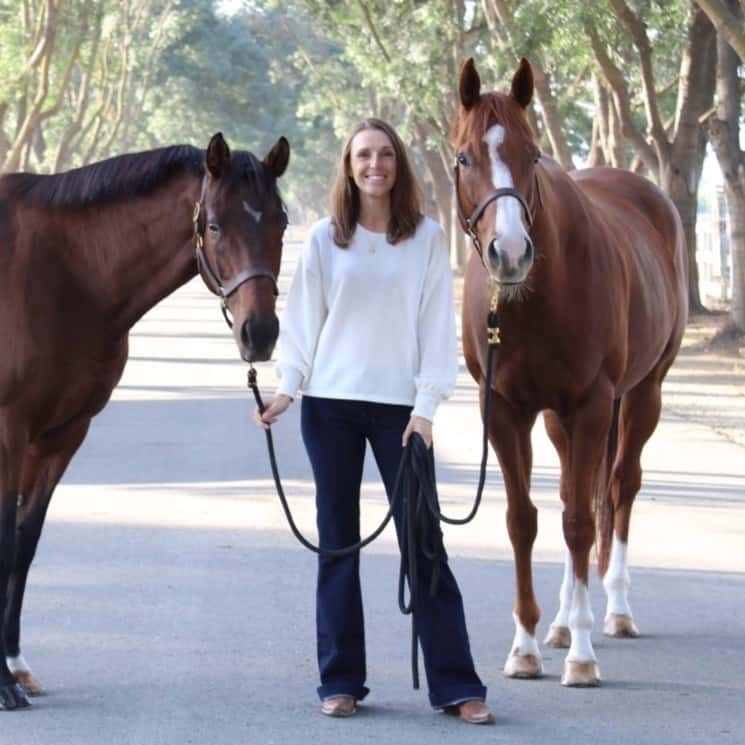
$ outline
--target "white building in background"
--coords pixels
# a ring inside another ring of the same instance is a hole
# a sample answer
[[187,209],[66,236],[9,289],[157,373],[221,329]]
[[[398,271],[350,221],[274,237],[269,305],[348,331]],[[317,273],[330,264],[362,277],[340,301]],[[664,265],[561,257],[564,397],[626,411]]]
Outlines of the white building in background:
[[702,301],[706,307],[716,308],[730,302],[732,298],[732,267],[729,219],[724,191],[722,174],[718,162],[710,152],[705,161],[699,188],[697,223],[697,261],[699,272],[699,288]]

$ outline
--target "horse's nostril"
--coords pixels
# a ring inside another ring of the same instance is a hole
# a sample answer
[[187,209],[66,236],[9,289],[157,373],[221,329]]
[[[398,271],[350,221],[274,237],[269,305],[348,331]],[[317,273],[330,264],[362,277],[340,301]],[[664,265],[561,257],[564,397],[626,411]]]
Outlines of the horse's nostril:
[[250,326],[248,321],[245,321],[241,327],[241,340],[242,344],[245,348],[250,349],[251,345],[251,341]]
[[526,248],[524,258],[524,262],[532,262],[534,255],[534,246],[532,241],[530,238],[526,238]]

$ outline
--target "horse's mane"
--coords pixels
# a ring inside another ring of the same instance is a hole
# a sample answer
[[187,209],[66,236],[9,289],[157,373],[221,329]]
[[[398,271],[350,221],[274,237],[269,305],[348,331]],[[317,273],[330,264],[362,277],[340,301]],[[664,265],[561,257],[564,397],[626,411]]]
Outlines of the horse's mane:
[[510,96],[500,93],[492,92],[482,94],[477,104],[469,111],[464,113],[462,107],[454,122],[450,135],[451,142],[466,142],[475,153],[481,148],[483,135],[497,122],[510,131],[518,131],[526,141],[533,142],[535,137],[531,127],[522,109]]
[[175,175],[186,171],[200,177],[204,170],[204,151],[189,145],[176,145],[143,152],[121,155],[65,172],[51,175],[41,175],[26,173],[6,174],[0,178],[0,192],[13,196],[29,204],[52,207],[80,207],[109,202],[120,199],[145,195]]

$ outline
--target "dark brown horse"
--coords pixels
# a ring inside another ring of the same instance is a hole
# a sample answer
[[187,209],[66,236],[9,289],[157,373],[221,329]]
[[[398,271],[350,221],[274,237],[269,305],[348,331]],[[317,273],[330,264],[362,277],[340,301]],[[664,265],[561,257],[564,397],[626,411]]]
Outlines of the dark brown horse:
[[104,407],[123,371],[128,352],[128,331],[147,310],[195,275],[199,267],[208,286],[221,296],[233,318],[233,332],[242,356],[248,361],[269,359],[279,331],[274,304],[286,216],[275,184],[289,161],[289,143],[282,137],[262,162],[246,151],[231,154],[221,134],[214,135],[206,152],[187,146],[175,146],[138,154],[128,154],[58,175],[9,174],[0,178],[0,506],[0,618],[4,619],[0,657],[0,708],[11,709],[28,705],[26,694],[42,691],[20,651],[20,616],[26,580],[53,491],[86,434],[92,417]]
[[[507,525],[515,556],[517,592],[514,612],[516,635],[504,669],[509,677],[536,677],[542,673],[541,655],[535,638],[540,612],[533,592],[531,554],[537,528],[537,511],[530,499],[531,431],[538,413],[544,411],[547,431],[560,456],[564,535],[568,549],[558,612],[545,644],[569,648],[562,681],[566,685],[596,685],[600,677],[590,637],[593,623],[588,591],[590,551],[596,538],[595,511],[598,517],[599,566],[608,598],[605,632],[612,635],[637,636],[629,605],[626,557],[630,512],[641,483],[640,454],[659,421],[662,381],[679,348],[687,315],[686,253],[680,219],[671,201],[656,186],[629,172],[604,167],[566,173],[551,159],[540,155],[524,112],[534,93],[531,66],[523,59],[514,76],[510,94],[481,93],[479,76],[471,59],[462,68],[459,86],[460,104],[452,130],[460,211],[481,255],[472,254],[466,270],[463,312],[463,348],[468,369],[479,385],[482,400],[489,385],[493,398],[488,424],[490,439],[499,459],[507,492]],[[486,321],[492,289],[497,289],[500,336],[491,380],[486,381]]]

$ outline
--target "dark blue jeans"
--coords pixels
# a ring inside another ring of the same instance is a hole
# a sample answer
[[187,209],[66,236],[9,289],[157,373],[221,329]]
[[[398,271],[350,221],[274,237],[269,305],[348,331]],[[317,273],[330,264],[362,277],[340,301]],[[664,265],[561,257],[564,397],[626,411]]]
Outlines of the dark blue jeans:
[[[390,500],[402,451],[401,438],[410,417],[411,407],[368,402],[303,396],[301,410],[302,435],[313,470],[316,487],[317,521],[320,545],[337,549],[360,540],[359,500],[365,450],[369,441]],[[367,694],[363,611],[359,572],[358,552],[342,558],[319,557],[317,588],[317,649],[321,684],[318,691],[321,698],[343,694],[362,700]],[[461,594],[447,563],[442,564],[437,595],[431,599],[429,592],[432,564],[419,552],[418,627],[431,705],[439,707],[472,699],[485,699],[486,691],[474,669],[466,627]],[[394,517],[398,532],[402,516],[398,509]]]

